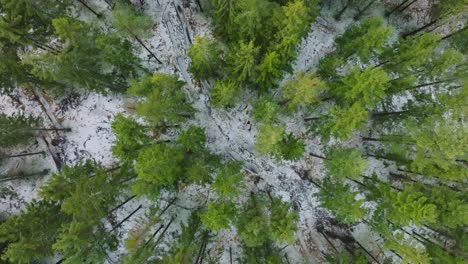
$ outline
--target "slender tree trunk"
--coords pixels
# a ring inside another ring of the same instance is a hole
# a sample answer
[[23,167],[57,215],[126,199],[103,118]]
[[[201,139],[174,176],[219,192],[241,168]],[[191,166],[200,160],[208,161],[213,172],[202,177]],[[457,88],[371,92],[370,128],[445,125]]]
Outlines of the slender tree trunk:
[[363,183],[351,178],[347,177],[345,178],[359,185],[368,189],[369,189],[369,187]]
[[377,112],[371,113],[372,117],[391,116],[392,115],[400,115],[411,112],[407,110],[402,110],[404,111],[387,112]]
[[44,151],[39,151],[41,152],[36,152],[20,154],[4,156],[0,157],[0,160],[10,158],[22,157],[27,156],[40,155],[38,154],[45,155],[46,152]]
[[399,12],[402,12],[412,5],[414,3],[419,0],[414,0],[408,4],[401,9],[397,11]]
[[94,10],[83,0],[78,0],[78,2],[80,2],[83,6],[94,14],[97,18],[101,18],[102,16],[102,14],[98,13]]
[[139,205],[138,207],[125,218],[115,226],[111,229],[111,232],[118,228],[125,222],[129,219],[138,211],[142,208],[142,205]]
[[388,17],[400,8],[405,4],[411,0],[404,0],[404,1],[391,10],[392,11],[386,12],[385,16]]
[[323,156],[318,155],[313,153],[309,153],[309,155],[314,157],[319,158],[323,160],[327,160],[327,158]]
[[163,231],[160,235],[155,243],[154,247],[156,247],[160,241],[161,241],[168,229],[171,225],[174,220],[174,218],[172,217],[169,222],[166,226]]
[[349,3],[348,1],[345,5],[334,17],[336,20],[340,20],[341,18],[341,17],[347,8],[348,8]]
[[359,11],[353,18],[354,20],[358,20],[367,9],[370,8],[371,5],[375,2],[377,1],[375,0],[371,0],[363,9],[359,10]]
[[447,79],[445,80],[435,81],[433,82],[421,84],[414,86],[411,87],[405,90],[412,90],[428,86],[432,85],[437,84],[443,83],[455,80],[456,79]]
[[336,253],[340,253],[339,252],[335,246],[330,240],[326,234],[322,231],[318,231],[326,240],[329,245],[334,249]]
[[113,212],[117,210],[126,204],[130,201],[134,199],[137,196],[135,195],[132,196],[128,198],[119,205],[113,209],[108,213],[109,215],[113,213]]
[[71,130],[71,128],[32,128],[29,130],[44,131],[63,131],[70,132]]
[[319,117],[308,117],[303,119],[305,121],[319,120],[321,118]]
[[159,59],[145,44],[141,39],[137,36],[127,27],[125,27],[125,28],[130,35],[148,52],[159,64],[163,64],[162,63]]
[[154,231],[156,232],[153,232],[152,236],[145,242],[144,246],[145,246],[153,240],[154,238],[164,226],[166,225],[162,224]]
[[377,263],[380,264],[380,262],[365,248],[355,239],[355,243],[368,255]]
[[408,38],[406,37],[412,36],[424,30],[437,23],[438,21],[438,19],[435,19],[425,25],[419,28],[409,32],[401,34],[403,38]]
[[443,37],[441,40],[445,40],[450,38],[464,31],[468,28],[468,26],[467,26],[463,27],[463,28],[459,30],[449,34]]
[[233,264],[232,249],[232,247],[229,248],[230,263],[231,264]]
[[391,188],[400,192],[403,190],[399,188],[394,186],[390,183],[384,182],[378,179],[372,178],[374,177],[369,177],[365,175],[361,175],[363,178],[368,179],[374,182],[379,182],[379,183],[387,185],[391,187]]
[[50,172],[48,171],[50,170],[46,169],[40,172],[32,173],[31,174],[8,177],[8,175],[5,176],[7,177],[0,177],[0,182],[5,182],[22,179],[30,177],[39,176],[43,176]]

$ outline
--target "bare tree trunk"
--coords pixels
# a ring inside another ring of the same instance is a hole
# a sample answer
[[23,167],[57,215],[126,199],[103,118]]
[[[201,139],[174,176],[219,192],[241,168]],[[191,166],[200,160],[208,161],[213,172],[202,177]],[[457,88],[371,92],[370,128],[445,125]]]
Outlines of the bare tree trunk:
[[323,160],[326,160],[327,158],[323,156],[318,155],[313,153],[309,153],[309,155],[314,157],[319,158]]
[[404,0],[404,1],[391,10],[392,11],[386,12],[385,16],[387,17],[389,16],[400,8],[409,1],[411,0]]
[[112,213],[120,208],[130,201],[134,199],[137,196],[135,195],[134,195],[130,197],[124,201],[119,205],[113,209],[108,213],[109,215],[112,214]]
[[359,10],[359,11],[353,18],[354,20],[358,20],[367,9],[370,8],[370,7],[373,3],[377,1],[378,0],[371,0],[363,9]]
[[336,20],[340,20],[341,18],[341,17],[347,8],[348,8],[349,3],[348,1],[345,5],[334,17]]
[[0,160],[10,158],[22,157],[27,156],[40,155],[38,154],[45,155],[45,151],[41,151],[39,152],[35,152],[29,153],[19,154],[4,156],[0,157]]
[[449,34],[443,37],[442,40],[443,40],[453,37],[453,36],[458,34],[464,31],[468,28],[468,26],[467,26],[463,27],[463,28],[459,30]]
[[50,172],[48,171],[50,170],[46,169],[40,172],[33,173],[25,175],[21,175],[10,177],[7,176],[9,175],[5,175],[8,177],[0,177],[0,182],[5,182],[22,179],[30,177],[39,176],[43,176]]
[[119,227],[125,222],[129,219],[138,211],[142,208],[142,205],[140,205],[132,212],[120,222],[115,226],[111,229],[111,232],[118,228]]
[[94,14],[97,18],[101,18],[102,16],[102,14],[98,13],[94,10],[83,0],[78,0],[78,2],[80,2],[83,6]]
[[424,30],[437,23],[437,21],[439,20],[435,19],[433,20],[427,24],[421,27],[410,32],[404,33],[402,35],[403,38],[408,38],[406,37],[412,36]]

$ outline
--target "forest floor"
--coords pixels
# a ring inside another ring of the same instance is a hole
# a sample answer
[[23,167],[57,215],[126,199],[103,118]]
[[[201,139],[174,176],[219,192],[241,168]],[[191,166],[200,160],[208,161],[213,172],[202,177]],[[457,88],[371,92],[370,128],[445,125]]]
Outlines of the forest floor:
[[[351,235],[349,229],[340,227],[327,211],[322,209],[313,194],[319,191],[308,179],[323,177],[321,161],[306,153],[322,154],[319,140],[305,134],[304,116],[300,113],[284,119],[289,131],[304,139],[307,147],[304,159],[294,162],[279,161],[256,153],[254,147],[257,130],[250,116],[252,106],[243,102],[228,110],[221,110],[210,107],[209,102],[210,83],[205,82],[199,83],[193,80],[188,72],[187,50],[196,35],[212,35],[210,20],[200,13],[196,4],[181,0],[149,1],[144,12],[155,20],[154,37],[146,41],[153,52],[159,56],[163,64],[157,65],[149,59],[143,49],[140,55],[152,70],[167,73],[176,73],[187,83],[186,88],[197,111],[195,117],[187,123],[205,128],[210,149],[228,160],[238,160],[244,162],[246,169],[246,184],[248,190],[267,190],[292,204],[300,215],[295,244],[282,249],[288,253],[290,263],[320,263],[324,261],[321,252],[330,252],[334,249],[320,232],[324,232],[333,238],[354,237],[373,255],[377,257],[383,252],[364,222],[357,225]],[[72,165],[87,159],[93,159],[108,167],[114,166],[118,162],[112,157],[111,148],[115,138],[111,130],[112,119],[118,114],[130,115],[133,99],[122,95],[102,95],[93,93],[73,94],[54,99],[44,96],[47,105],[42,104],[36,95],[28,93],[20,90],[12,97],[0,96],[0,112],[9,113],[22,112],[43,118],[45,126],[72,128],[71,132],[51,132],[38,139],[36,143],[26,148],[21,147],[21,153],[46,151],[46,155],[17,158],[4,161],[0,167],[0,174],[21,174],[22,170],[35,171],[49,169],[52,173],[57,172],[61,165]],[[311,26],[311,30],[298,49],[298,59],[293,63],[294,71],[304,71],[315,70],[320,58],[333,50],[334,40],[353,21],[346,12],[341,21],[337,22],[324,11]],[[51,175],[43,177],[34,176],[0,183],[0,214],[15,214],[36,196],[38,189]],[[184,208],[196,206],[209,198],[209,191],[200,186],[190,186],[183,190],[173,210],[178,210],[178,221],[184,221],[187,212]],[[135,199],[117,211],[115,221],[119,221],[142,204],[143,208],[119,229],[120,239],[125,240],[129,230],[137,226],[152,202],[142,199]],[[206,251],[215,254],[222,252],[221,263],[228,263],[229,251],[236,252],[239,245],[238,239],[231,230],[219,236]],[[108,263],[117,262],[125,250],[121,242],[119,250],[109,258]],[[368,172],[378,169],[386,169],[377,161],[371,161]],[[355,147],[360,143],[356,137],[347,143]],[[19,154],[20,148],[9,150],[8,154]],[[333,240],[335,248],[344,246],[337,240]],[[177,225],[173,225],[168,234],[177,232]],[[377,8],[373,11],[377,16],[383,12]]]

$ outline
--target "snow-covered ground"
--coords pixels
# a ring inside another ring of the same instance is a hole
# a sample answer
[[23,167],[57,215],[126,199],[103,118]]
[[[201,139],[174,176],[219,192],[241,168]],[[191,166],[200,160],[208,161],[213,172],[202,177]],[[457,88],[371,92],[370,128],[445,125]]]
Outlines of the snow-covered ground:
[[[303,160],[295,162],[279,162],[274,159],[258,155],[253,148],[257,131],[250,116],[253,107],[245,103],[239,103],[236,107],[226,110],[213,109],[209,105],[209,95],[210,85],[205,82],[199,84],[191,79],[188,69],[189,61],[186,54],[188,48],[196,35],[211,35],[211,27],[209,19],[197,11],[197,6],[193,1],[173,0],[148,0],[144,12],[154,19],[154,36],[146,41],[151,49],[162,61],[163,65],[147,62],[148,66],[156,71],[178,74],[187,84],[186,89],[197,111],[194,119],[188,122],[205,128],[210,149],[229,160],[238,160],[245,163],[247,188],[267,190],[287,201],[300,213],[299,227],[294,245],[285,248],[291,263],[320,263],[324,261],[321,251],[327,252],[333,249],[316,229],[318,223],[327,225],[330,215],[320,207],[319,203],[313,194],[319,191],[307,178],[323,178],[323,167],[320,160],[307,156],[308,151],[320,154],[321,148],[318,140],[304,134],[305,128],[301,114],[284,119],[289,131],[303,137],[307,145],[306,153]],[[130,113],[126,106],[130,100],[122,95],[101,95],[92,93],[77,95],[71,95],[59,100],[48,100],[50,110],[62,127],[72,128],[71,132],[52,132],[37,143],[30,146],[13,149],[9,153],[41,151],[47,151],[46,157],[37,156],[11,159],[3,162],[0,167],[0,174],[11,173],[21,167],[33,168],[39,170],[46,168],[53,172],[57,172],[57,167],[52,158],[45,142],[52,144],[52,148],[65,165],[71,165],[86,159],[94,159],[109,167],[118,162],[112,157],[111,148],[115,138],[111,131],[111,122],[118,113]],[[347,11],[338,23],[325,11],[311,26],[311,31],[298,48],[298,59],[293,63],[294,71],[314,71],[321,57],[333,50],[334,39],[345,30],[346,26],[353,21]],[[0,183],[0,188],[7,188],[18,195],[0,196],[0,213],[9,214],[16,213],[28,202],[37,196],[37,190],[49,177],[30,177],[29,178]],[[35,97],[19,91],[13,101],[10,97],[0,96],[0,112],[11,114],[20,111],[42,117],[45,125],[53,125]],[[115,221],[120,221],[141,205],[144,207],[119,229],[121,242],[128,236],[128,231],[138,225],[151,204],[151,201],[135,199],[117,211]],[[184,189],[177,202],[181,206],[170,209],[179,211],[177,221],[184,221],[188,211],[181,207],[196,207],[196,201],[205,201],[209,195],[206,189],[195,186]],[[208,246],[207,251],[212,254],[221,250],[223,263],[228,262],[230,247],[235,253],[240,242],[232,230],[224,232]],[[370,239],[369,231],[366,225],[362,223],[353,230],[354,237],[370,250],[373,255],[381,257],[381,250],[375,239]],[[122,243],[118,251],[111,255],[110,263],[117,262],[125,250]],[[375,169],[384,169],[380,163],[374,160],[368,169],[369,173]],[[382,7],[378,6],[370,11],[374,14],[382,14]],[[174,224],[169,230],[169,234],[176,232],[178,224]],[[148,56],[142,48],[140,56],[146,61]],[[107,7],[104,3],[98,7],[103,10]],[[353,140],[349,144],[357,143]]]

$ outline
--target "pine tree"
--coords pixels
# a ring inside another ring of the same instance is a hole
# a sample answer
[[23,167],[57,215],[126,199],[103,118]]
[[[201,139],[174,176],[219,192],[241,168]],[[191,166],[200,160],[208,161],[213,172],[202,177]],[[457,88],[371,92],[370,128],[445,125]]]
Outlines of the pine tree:
[[394,47],[388,49],[383,55],[388,61],[385,65],[386,68],[403,76],[416,70],[425,63],[428,59],[433,57],[433,53],[438,44],[441,37],[434,34],[422,34],[417,36],[405,39],[400,39]]
[[389,76],[381,69],[368,68],[361,72],[356,66],[351,72],[344,77],[337,83],[330,86],[330,94],[338,99],[338,102],[342,105],[349,105],[356,102],[360,102],[360,104],[368,108],[373,108],[386,96],[385,92],[388,86]]
[[282,63],[278,54],[274,51],[265,54],[265,55],[261,62],[257,67],[257,76],[255,80],[255,84],[259,87],[260,90],[264,91],[273,88],[277,87],[277,80],[282,76],[283,72],[281,68],[282,67]]
[[14,116],[8,116],[4,114],[0,114],[0,147],[11,147],[16,145],[23,144],[30,142],[37,134],[38,130],[34,130],[36,126],[37,128],[38,120],[32,117],[22,115]]
[[387,27],[383,27],[383,19],[379,17],[376,17],[364,20],[358,25],[353,25],[349,28],[346,31],[343,35],[336,39],[337,49],[338,54],[345,59],[355,54],[363,61],[366,62],[374,55],[382,53],[387,45],[387,42],[392,33],[391,28]]
[[207,207],[207,211],[200,215],[200,219],[204,226],[210,230],[217,232],[224,229],[228,229],[229,227],[235,220],[237,213],[235,205],[232,201],[223,201],[219,202],[209,202]]
[[226,81],[216,81],[213,86],[211,92],[211,99],[210,101],[212,105],[219,108],[226,107],[235,107],[236,99],[239,93],[239,84],[228,80]]
[[190,47],[188,52],[188,56],[192,61],[190,65],[189,70],[193,75],[197,79],[207,79],[215,77],[219,74],[219,70],[222,65],[221,55],[222,51],[218,43],[205,37],[195,36],[195,43]]
[[327,170],[327,174],[333,178],[340,181],[348,178],[356,180],[356,179],[360,178],[367,166],[367,162],[362,156],[361,151],[355,149],[339,147],[332,147],[327,152],[327,158],[324,162]]
[[267,215],[266,215],[264,203],[265,203],[264,198],[260,196],[251,195],[249,200],[243,209],[237,220],[236,226],[238,231],[238,234],[242,241],[248,247],[257,247],[262,245],[268,241],[270,236],[269,223]]
[[239,43],[238,47],[233,48],[228,55],[227,61],[228,67],[227,71],[232,80],[235,80],[239,85],[247,81],[251,81],[255,75],[255,71],[257,63],[259,51],[259,47],[255,47],[254,43],[255,42],[251,41],[247,43],[243,42]]
[[285,243],[292,244],[294,240],[294,235],[297,229],[296,223],[299,217],[298,213],[294,211],[290,212],[290,205],[284,202],[278,198],[273,198],[271,201],[271,218],[270,222],[271,234],[271,239],[276,241],[280,243]]
[[325,83],[320,80],[311,73],[300,72],[295,75],[294,79],[287,82],[282,88],[282,95],[285,103],[287,103],[287,109],[291,112],[301,108],[310,108],[317,105],[321,103],[321,98],[324,92],[328,91],[328,88]]
[[166,144],[155,144],[139,152],[136,162],[136,169],[138,178],[133,187],[133,192],[138,195],[145,195],[149,197],[157,197],[161,189],[176,189],[178,182],[183,175],[183,164],[185,156],[183,150],[179,147]]
[[118,202],[118,195],[125,186],[121,183],[123,177],[128,177],[127,171],[114,171],[109,173],[100,165],[90,161],[86,161],[73,167],[65,167],[60,174],[53,175],[46,186],[43,186],[40,191],[40,195],[46,200],[55,202],[60,204],[61,212],[73,219],[69,222],[62,223],[57,239],[52,247],[54,251],[62,253],[64,258],[64,263],[75,263],[83,261],[101,262],[107,257],[107,251],[115,250],[117,246],[117,240],[114,234],[105,229],[102,220],[108,216],[109,212]]
[[353,224],[362,219],[366,216],[367,210],[362,207],[364,200],[356,200],[357,192],[353,192],[349,186],[344,184],[340,181],[334,183],[328,179],[323,181],[322,186],[318,195],[322,206],[332,212],[334,216],[336,216],[339,221],[348,224]]
[[279,153],[279,144],[285,135],[285,130],[283,126],[277,125],[261,125],[259,129],[259,133],[257,136],[256,143],[255,147],[258,152],[263,155],[273,155]]
[[135,70],[138,66],[138,59],[132,54],[127,41],[122,40],[116,36],[103,34],[96,26],[71,18],[56,18],[52,22],[55,29],[55,33],[62,43],[63,51],[59,53],[46,52],[39,54],[33,52],[28,54],[25,58],[24,62],[32,67],[31,73],[37,78],[42,81],[57,82],[66,86],[77,86],[91,90],[102,92],[107,88],[116,91],[123,91],[125,85],[128,78],[136,76]]
[[2,260],[14,263],[32,263],[36,261],[42,261],[43,259],[53,257],[54,253],[52,246],[55,242],[58,236],[58,231],[63,223],[70,220],[68,216],[61,212],[60,205],[54,202],[42,201],[33,201],[18,215],[12,216],[5,222],[0,225],[0,243],[8,242],[8,246],[2,255]]
[[398,226],[404,226],[412,223],[417,226],[430,223],[435,223],[439,213],[436,205],[431,203],[429,199],[421,192],[411,185],[407,186],[401,191],[392,190],[390,186],[382,184],[374,187],[374,193],[371,199],[375,199],[379,200],[377,209],[375,213],[377,215],[381,214],[385,219],[394,223]]
[[263,124],[273,124],[278,122],[279,112],[281,107],[270,98],[265,96],[261,96],[254,104],[253,109],[252,116],[255,122]]
[[8,116],[4,114],[0,114],[0,147],[12,147],[21,144],[25,144],[31,141],[35,137],[37,136],[40,131],[56,131],[60,130],[69,131],[70,129],[66,128],[62,129],[48,128],[41,127],[39,124],[40,119],[29,116],[22,115]]
[[159,73],[146,77],[139,82],[134,82],[127,92],[132,95],[146,97],[145,101],[136,105],[137,112],[151,124],[157,126],[173,125],[183,121],[192,115],[193,109],[187,101],[187,99],[183,91],[184,82],[178,80],[177,76]]
[[150,17],[142,15],[137,12],[132,5],[128,3],[118,2],[114,7],[112,12],[112,16],[114,20],[114,25],[116,29],[122,33],[130,36],[136,40],[158,63],[162,63],[156,55],[147,47],[143,41],[143,39],[151,37],[152,27],[153,29],[153,23]]
[[112,131],[116,137],[116,140],[112,148],[112,153],[117,157],[125,161],[134,159],[138,154],[142,147],[149,144],[150,139],[146,133],[147,128],[139,124],[131,118],[127,118],[120,114],[118,114],[112,123]]
[[333,106],[329,111],[328,115],[322,116],[320,122],[316,125],[316,129],[320,134],[324,140],[328,141],[330,137],[334,137],[340,140],[344,140],[349,139],[352,135],[354,131],[364,129],[365,125],[368,120],[368,112],[363,106],[358,103],[355,103],[348,108],[342,108],[338,106]]
[[213,189],[216,191],[220,198],[224,200],[229,199],[233,199],[237,197],[240,193],[242,188],[242,181],[244,177],[242,170],[242,164],[237,162],[230,162],[223,165],[217,172],[216,178],[212,185]]

